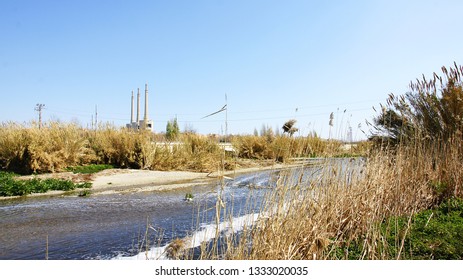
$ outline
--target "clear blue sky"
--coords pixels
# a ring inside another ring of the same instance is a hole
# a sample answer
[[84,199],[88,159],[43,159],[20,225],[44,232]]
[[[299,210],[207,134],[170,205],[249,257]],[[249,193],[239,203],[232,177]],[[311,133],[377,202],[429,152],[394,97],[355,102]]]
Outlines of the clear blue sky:
[[349,123],[352,127],[354,139],[365,138],[358,128],[359,123],[367,132],[365,121],[376,115],[372,108],[385,100],[390,92],[397,94],[405,93],[411,80],[440,71],[441,65],[463,64],[463,16],[463,1],[272,1],[268,0],[224,1],[127,1],[67,0],[45,1],[1,0],[0,5],[0,122],[14,121],[20,123],[37,120],[38,115],[34,108],[37,103],[44,103],[43,120],[79,121],[84,127],[90,123],[97,104],[99,120],[121,126],[130,121],[130,94],[139,87],[143,93],[144,84],[148,82],[150,97],[149,111],[156,132],[164,131],[168,120],[177,116],[181,130],[188,125],[200,133],[221,133],[225,126],[225,113],[201,120],[203,116],[220,109],[225,103],[224,94],[228,94],[228,127],[230,133],[239,134],[251,133],[265,124],[274,128],[282,126],[285,121],[295,117],[301,135],[313,130],[327,138],[330,112],[334,112],[335,120],[332,134],[343,138]]

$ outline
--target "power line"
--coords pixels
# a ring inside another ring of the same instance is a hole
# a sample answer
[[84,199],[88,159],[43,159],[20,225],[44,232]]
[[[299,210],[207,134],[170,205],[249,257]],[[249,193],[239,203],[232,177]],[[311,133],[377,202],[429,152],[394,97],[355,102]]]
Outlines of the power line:
[[[294,115],[288,115],[283,115],[267,117],[241,118],[227,118],[227,121],[232,122],[259,121],[260,120],[276,120],[281,119],[294,118]],[[212,123],[221,122],[224,120],[205,119],[183,118],[185,120],[179,120],[179,122],[192,123]],[[82,117],[94,116],[95,112],[84,114],[75,113],[56,110],[50,110],[49,108],[45,108],[50,112],[58,113],[67,115],[71,116]],[[125,121],[129,118],[123,118],[108,116],[104,114],[98,114],[98,120],[115,121]],[[307,114],[298,114],[297,117],[314,117],[318,116],[329,115],[330,112],[326,111],[326,112]],[[351,112],[366,111],[371,110],[371,107],[367,108],[363,108],[351,110],[347,110],[347,112]],[[165,122],[169,119],[160,118],[154,118],[153,121],[158,122]],[[227,108],[223,108],[218,111],[214,113],[224,112]],[[228,112],[232,115],[235,115],[239,113],[238,112]],[[177,116],[183,116],[185,115],[179,114]],[[164,116],[168,116],[167,114]]]
[[249,111],[236,111],[232,113],[240,113],[238,114],[246,113],[250,113],[271,112],[276,112],[291,111],[295,109],[299,110],[304,109],[312,109],[328,107],[344,107],[348,105],[360,104],[365,103],[376,102],[380,102],[377,100],[363,100],[363,101],[344,103],[337,103],[321,105],[305,106],[299,106],[282,108],[274,109],[253,110]]

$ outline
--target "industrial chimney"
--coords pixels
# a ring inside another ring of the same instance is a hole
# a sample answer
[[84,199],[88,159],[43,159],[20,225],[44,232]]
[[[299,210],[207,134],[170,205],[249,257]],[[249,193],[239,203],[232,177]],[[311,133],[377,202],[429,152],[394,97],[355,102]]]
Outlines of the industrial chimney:
[[131,117],[130,124],[133,124],[134,120],[134,93],[132,89],[131,96]]
[[139,124],[140,120],[140,90],[138,87],[137,98],[137,114],[136,121],[137,125]]
[[149,85],[145,84],[145,104],[144,119],[144,123],[145,129],[148,122],[148,86]]

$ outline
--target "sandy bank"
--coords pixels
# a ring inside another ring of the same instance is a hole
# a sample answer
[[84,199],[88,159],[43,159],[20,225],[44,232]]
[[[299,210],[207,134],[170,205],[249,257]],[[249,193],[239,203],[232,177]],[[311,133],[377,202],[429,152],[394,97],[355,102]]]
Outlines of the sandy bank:
[[[291,165],[285,164],[274,164],[272,165],[259,167],[243,168],[231,171],[206,173],[202,172],[176,171],[158,171],[146,170],[124,169],[109,169],[90,175],[74,174],[69,172],[34,175],[38,178],[56,178],[77,181],[88,181],[92,183],[92,187],[89,192],[93,195],[149,191],[164,191],[206,184],[222,178],[231,179],[234,175],[269,170],[278,170],[298,167],[302,164],[295,164]],[[51,191],[43,194],[31,194],[27,197],[48,196],[59,196],[67,193],[62,191]],[[0,199],[11,199],[19,197],[0,197]],[[21,179],[29,179],[34,176],[25,176]],[[73,192],[77,195],[79,190]]]
[[274,166],[246,168],[232,171],[206,173],[200,172],[176,171],[157,171],[145,170],[117,169],[105,170],[94,175],[91,181],[93,185],[92,189],[92,193],[136,192],[141,191],[171,190],[174,189],[194,186],[203,184],[217,180],[223,177],[230,179],[237,174],[249,173],[267,170],[279,170],[285,168],[291,168],[296,166],[290,165],[272,165]]

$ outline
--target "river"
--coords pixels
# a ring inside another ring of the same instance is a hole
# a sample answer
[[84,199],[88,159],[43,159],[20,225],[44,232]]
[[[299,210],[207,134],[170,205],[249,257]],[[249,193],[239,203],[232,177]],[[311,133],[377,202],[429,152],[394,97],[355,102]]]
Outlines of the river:
[[[216,215],[215,207],[218,196],[222,198],[230,214],[237,219],[259,211],[264,197],[275,185],[276,180],[286,175],[288,171],[265,171],[239,175],[230,179],[193,187],[167,191],[158,191],[121,194],[91,195],[87,197],[66,196],[48,197],[28,197],[17,199],[0,201],[0,259],[28,259],[32,260],[49,259],[108,259],[130,257],[151,248],[164,246],[175,238],[184,238],[214,223]],[[293,171],[288,178],[305,177],[311,177],[317,169],[312,167]],[[194,197],[192,203],[184,200],[186,193],[192,193]]]

